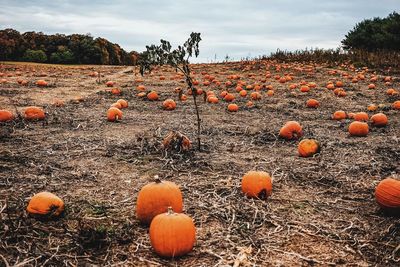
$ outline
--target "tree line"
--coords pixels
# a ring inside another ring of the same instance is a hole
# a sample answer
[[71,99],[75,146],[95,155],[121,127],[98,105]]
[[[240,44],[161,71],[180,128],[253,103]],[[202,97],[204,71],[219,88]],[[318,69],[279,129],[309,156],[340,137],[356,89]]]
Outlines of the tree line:
[[112,43],[102,37],[94,38],[89,34],[75,34],[67,35],[61,34],[47,35],[41,32],[29,32],[21,33],[13,29],[0,30],[0,60],[7,61],[24,61],[44,63],[69,64],[91,64],[114,65],[135,65],[139,54],[134,51],[128,53],[117,44]]
[[380,50],[400,52],[400,13],[394,12],[383,18],[378,17],[371,19],[366,19],[356,24],[354,28],[348,32],[342,42],[343,47],[348,50],[358,49],[371,52],[375,52]]

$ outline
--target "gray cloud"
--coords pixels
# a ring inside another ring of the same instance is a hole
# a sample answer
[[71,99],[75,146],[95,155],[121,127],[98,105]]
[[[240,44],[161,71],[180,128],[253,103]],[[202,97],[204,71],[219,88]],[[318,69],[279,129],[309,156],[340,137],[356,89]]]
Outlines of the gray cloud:
[[47,33],[90,33],[94,36],[101,36],[121,45],[126,50],[142,51],[147,44],[158,43],[161,38],[169,40],[174,44],[182,43],[192,31],[202,32],[201,53],[198,61],[208,61],[214,59],[215,54],[220,61],[227,55],[236,59],[243,57],[268,54],[278,48],[290,50],[314,47],[333,48],[338,47],[345,34],[358,22],[364,19],[378,16],[383,17],[400,8],[398,0],[382,0],[378,3],[374,0],[338,0],[334,1],[306,0],[301,1],[289,0],[218,1],[206,0],[200,1],[178,0],[174,1],[158,0],[125,0],[109,1],[99,0],[87,1],[69,0],[29,1],[1,0],[0,17],[0,28],[14,28],[22,32],[29,31],[41,31]]

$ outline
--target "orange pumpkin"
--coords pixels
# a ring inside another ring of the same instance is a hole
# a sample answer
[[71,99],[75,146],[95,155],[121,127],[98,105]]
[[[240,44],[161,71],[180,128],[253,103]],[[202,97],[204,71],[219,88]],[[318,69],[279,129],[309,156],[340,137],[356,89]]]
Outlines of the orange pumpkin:
[[118,101],[117,99],[117,103],[119,103],[123,109],[128,107],[128,102],[127,101],[123,99],[119,99]]
[[335,120],[342,120],[347,118],[345,117],[347,117],[345,112],[341,110],[334,112],[333,116],[331,117]]
[[260,100],[262,97],[260,93],[258,92],[253,92],[250,94],[250,98],[253,100]]
[[252,101],[248,101],[246,104],[246,107],[251,108],[255,107],[254,106],[254,103]]
[[146,93],[145,92],[141,92],[136,95],[140,98],[144,98],[146,95]]
[[36,83],[37,86],[41,87],[45,87],[49,84],[44,80],[38,80]]
[[136,209],[136,214],[139,221],[144,224],[149,224],[155,216],[156,216],[167,211],[168,207],[172,207],[174,211],[181,213],[183,209],[183,201],[181,192],[179,188],[175,183],[168,181],[160,181],[157,176],[155,182],[145,185],[140,191],[138,195]]
[[261,171],[249,171],[242,177],[241,186],[242,191],[245,195],[249,197],[263,199],[267,199],[272,193],[272,180],[269,174],[265,172]]
[[362,122],[358,121],[353,121],[349,126],[348,130],[350,134],[350,135],[355,136],[363,137],[368,135],[369,131],[369,128],[367,123]]
[[112,107],[120,109],[122,108],[122,105],[120,103],[116,102],[114,103],[109,107]]
[[0,110],[0,122],[6,122],[14,120],[14,116],[13,113],[7,110]]
[[224,100],[227,102],[232,102],[235,98],[236,97],[232,94],[228,93],[224,96]]
[[280,134],[279,132],[280,137],[281,137],[288,140],[300,138],[303,134],[301,125],[298,122],[294,121],[287,121],[284,126],[280,129]]
[[354,118],[354,120],[359,121],[368,121],[369,119],[369,117],[367,113],[363,112],[357,112],[359,113],[355,113]]
[[45,113],[43,109],[39,107],[32,106],[25,109],[24,114],[24,118],[27,120],[41,120],[45,119]]
[[391,88],[386,91],[387,95],[394,95],[398,94],[398,93],[395,89]]
[[59,216],[64,210],[64,203],[62,199],[52,193],[48,192],[41,192],[34,195],[29,202],[27,208],[27,212],[32,215],[43,216]]
[[219,102],[219,100],[216,96],[212,95],[208,97],[207,96],[207,101],[210,103],[214,103],[215,104]]
[[343,87],[344,85],[345,84],[341,81],[337,81],[335,85],[337,86],[335,87]]
[[111,91],[112,94],[115,95],[120,95],[121,94],[121,90],[118,88],[113,88]]
[[113,87],[115,83],[112,81],[107,81],[106,84],[107,87]]
[[108,121],[113,122],[121,120],[123,115],[122,111],[118,108],[114,107],[112,107],[108,109],[107,113],[107,117]]
[[309,92],[310,91],[310,87],[306,85],[302,85],[304,86],[301,86],[300,91],[303,92]]
[[386,178],[379,183],[375,190],[375,198],[377,203],[384,209],[388,211],[391,211],[400,212],[400,181],[393,178]]
[[400,110],[400,100],[397,100],[399,101],[395,101],[392,105],[392,108],[396,110]]
[[371,84],[368,85],[368,88],[371,89],[375,89],[376,87],[376,85],[371,83]]
[[378,106],[374,104],[370,104],[369,106],[368,104],[367,110],[370,111],[376,111],[378,108]]
[[378,113],[372,116],[371,117],[372,125],[378,127],[383,127],[387,125],[388,123],[388,119],[386,115],[382,113]]
[[174,100],[172,99],[166,99],[163,103],[163,108],[166,110],[174,110],[176,108],[176,104]]
[[319,102],[317,100],[313,99],[309,99],[308,101],[307,99],[306,106],[309,108],[317,108],[319,106]]
[[135,88],[139,91],[145,91],[146,89],[144,85],[139,85]]
[[147,94],[147,96],[148,100],[155,101],[159,99],[158,93],[155,91],[151,91],[151,92]]
[[158,215],[152,220],[149,231],[151,245],[157,254],[163,257],[170,258],[174,258],[182,256],[188,253],[192,250],[195,243],[196,235],[196,229],[192,219],[187,215],[180,213],[175,213],[171,207],[168,207],[168,211]]
[[266,94],[268,95],[266,96],[270,96],[270,97],[274,95],[274,90],[268,90]]
[[240,109],[239,108],[237,104],[232,104],[234,103],[230,104],[229,104],[227,108],[228,110],[228,111],[232,112],[236,112]]
[[247,91],[245,90],[241,90],[239,93],[240,96],[245,97],[247,96]]
[[308,157],[312,156],[320,151],[320,147],[319,142],[313,139],[304,139],[299,143],[298,148],[298,152],[300,156],[304,157]]
[[187,95],[183,94],[182,94],[180,98],[180,101],[186,101],[187,99]]

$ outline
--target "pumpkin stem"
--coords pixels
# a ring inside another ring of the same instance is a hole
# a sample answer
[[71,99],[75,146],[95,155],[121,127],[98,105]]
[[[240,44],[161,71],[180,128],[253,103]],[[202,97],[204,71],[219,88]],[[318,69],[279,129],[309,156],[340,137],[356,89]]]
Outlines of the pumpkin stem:
[[168,215],[170,215],[174,214],[174,212],[171,206],[169,206],[167,211]]
[[154,182],[157,183],[161,183],[162,182],[158,175],[155,175],[154,178]]

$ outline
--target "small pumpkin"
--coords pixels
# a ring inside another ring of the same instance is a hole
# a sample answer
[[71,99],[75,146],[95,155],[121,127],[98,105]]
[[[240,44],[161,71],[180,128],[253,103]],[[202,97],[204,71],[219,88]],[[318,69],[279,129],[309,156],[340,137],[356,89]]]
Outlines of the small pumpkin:
[[148,93],[147,96],[148,100],[155,101],[159,99],[158,93],[156,91],[152,91]]
[[320,149],[320,147],[319,142],[313,139],[304,139],[299,143],[298,148],[298,152],[301,157],[310,157],[317,153],[319,153]]
[[354,114],[354,120],[359,121],[368,121],[369,119],[369,117],[367,113],[365,112],[358,112]]
[[387,125],[388,123],[388,119],[386,115],[382,113],[378,113],[372,116],[371,117],[372,125],[378,127],[383,127]]
[[302,85],[304,86],[301,86],[300,91],[303,92],[309,92],[310,91],[310,87],[306,85]]
[[369,106],[368,104],[367,110],[370,111],[376,111],[378,108],[378,106],[374,104],[370,104]]
[[172,212],[174,208],[168,207],[168,212],[157,215],[152,221],[149,230],[151,245],[157,254],[163,257],[170,258],[174,258],[182,256],[190,252],[193,248],[196,238],[196,229],[192,219],[185,214]]
[[245,195],[249,197],[263,199],[267,199],[272,193],[272,180],[270,176],[267,172],[261,171],[249,171],[242,177],[241,186],[242,191]]
[[287,121],[284,126],[280,129],[280,134],[279,132],[280,137],[281,137],[288,140],[301,138],[300,137],[303,135],[302,126],[296,121]]
[[400,100],[397,100],[399,101],[395,101],[392,105],[392,108],[396,110],[400,110]]
[[247,96],[247,91],[242,89],[239,93],[240,96],[245,97]]
[[0,122],[6,122],[14,120],[15,117],[14,117],[13,113],[7,110],[0,110]]
[[232,102],[235,98],[235,96],[233,95],[234,94],[228,93],[224,96],[224,100],[227,102]]
[[315,108],[319,107],[319,102],[317,100],[313,99],[309,99],[308,101],[307,99],[306,106],[309,108]]
[[27,120],[41,120],[45,119],[45,113],[43,109],[39,107],[31,106],[33,107],[29,107],[24,110],[24,118]]
[[367,123],[362,122],[358,121],[353,121],[349,126],[348,130],[351,136],[357,136],[362,137],[367,136],[369,132],[369,128]]
[[396,179],[392,178],[389,177],[381,181],[378,185],[375,190],[375,198],[377,203],[384,209],[388,211],[395,212],[399,212],[400,214],[400,181]]
[[49,84],[44,80],[38,80],[36,83],[37,86],[41,87],[45,87]]
[[118,88],[115,88],[111,89],[111,94],[116,95],[120,95],[121,94],[121,90]]
[[118,108],[114,107],[112,107],[108,109],[107,113],[107,117],[108,121],[113,122],[121,120],[123,115],[122,111]]
[[250,95],[250,98],[253,100],[259,100],[263,97],[262,96],[259,92],[254,91],[256,92],[252,92]]
[[228,110],[228,111],[232,112],[236,112],[240,109],[239,108],[237,104],[230,103],[232,104],[229,104],[227,108]]
[[122,105],[120,103],[116,102],[110,105],[112,106],[109,107],[112,107],[120,109],[122,108]]
[[118,99],[120,100],[116,100],[118,101],[116,102],[120,104],[122,109],[129,107],[128,106],[128,102],[127,101],[123,99]]
[[337,120],[341,120],[346,119],[347,116],[345,112],[341,110],[334,112],[333,117],[332,115],[332,119]]
[[176,107],[176,102],[172,99],[166,99],[163,103],[163,108],[166,110],[174,110]]
[[159,214],[166,212],[168,207],[172,207],[174,211],[181,213],[183,209],[183,203],[182,194],[179,188],[175,183],[168,181],[161,181],[157,176],[154,182],[146,185],[142,188],[138,194],[136,208],[136,214],[139,221],[144,224],[150,224],[153,218]]
[[59,216],[64,210],[64,203],[62,199],[52,193],[48,192],[41,192],[34,195],[29,202],[27,208],[27,212],[32,215],[43,216]]
[[219,100],[216,96],[212,95],[211,94],[208,98],[207,96],[207,101],[210,103],[214,103],[215,104],[219,102]]
[[112,81],[107,81],[106,84],[107,87],[113,87],[115,83]]

